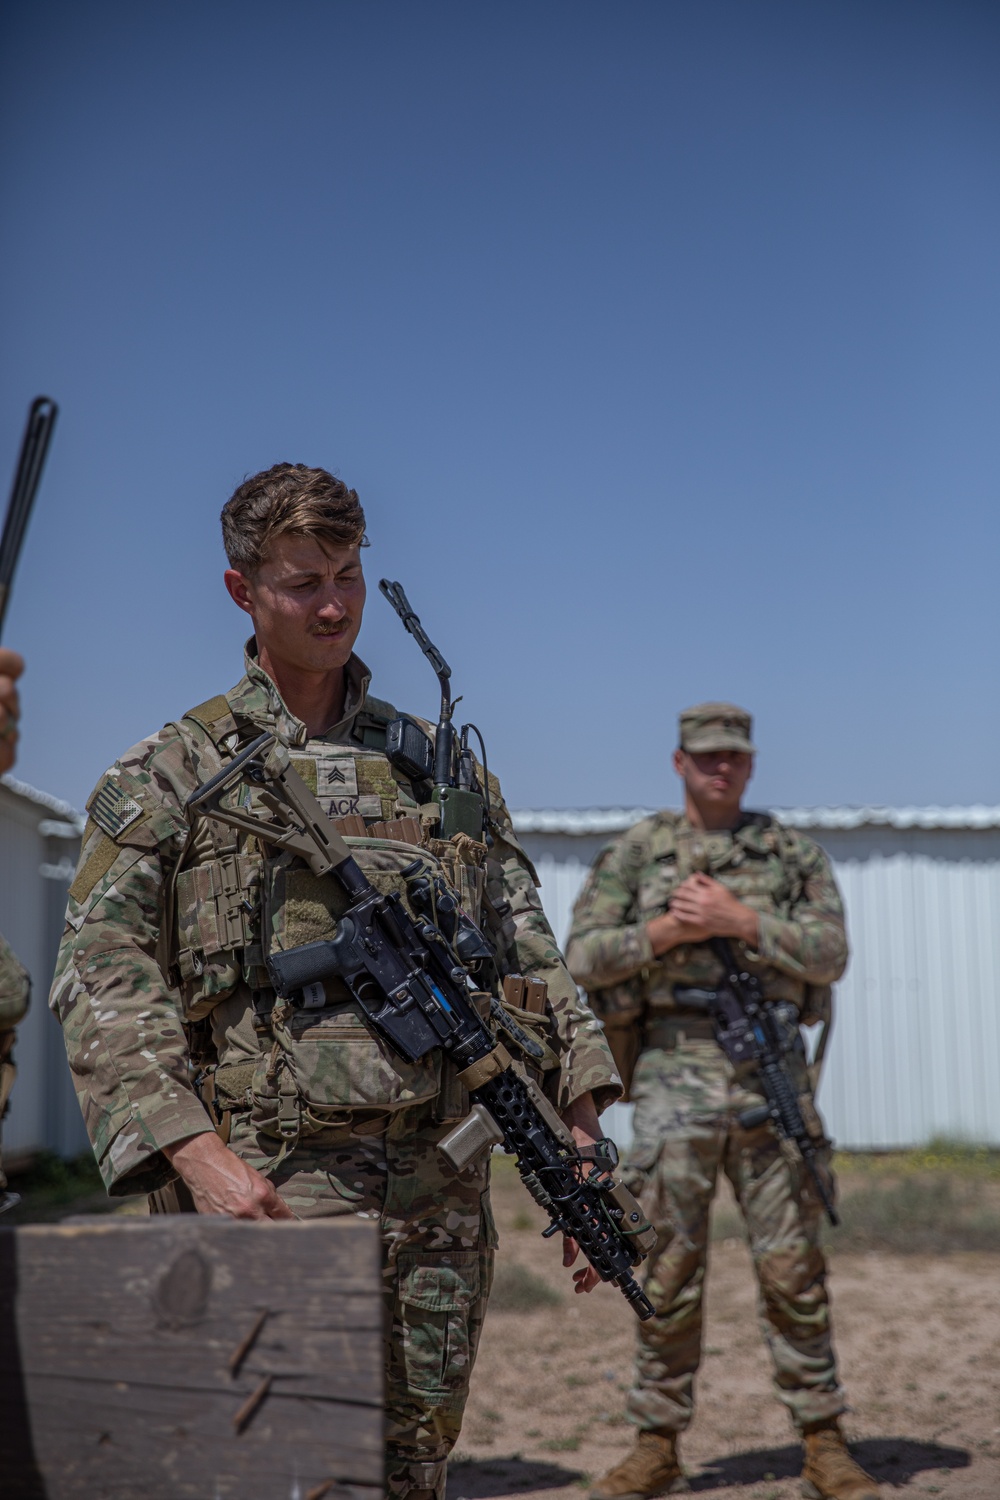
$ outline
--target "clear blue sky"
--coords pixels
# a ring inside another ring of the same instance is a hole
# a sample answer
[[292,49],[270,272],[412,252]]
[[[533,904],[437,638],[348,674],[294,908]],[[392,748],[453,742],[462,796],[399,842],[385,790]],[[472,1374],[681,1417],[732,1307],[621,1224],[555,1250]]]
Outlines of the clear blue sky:
[[[359,490],[370,520],[369,576],[398,576],[446,655],[514,806],[660,803],[675,797],[668,761],[678,707],[708,697],[733,697],[758,715],[757,803],[1000,801],[997,580],[1000,468],[1000,8],[993,3],[595,2],[364,3],[360,0],[33,4],[5,6],[0,31],[3,238],[0,464],[7,485],[29,399],[44,390],[63,407],[4,637],[29,657],[20,776],[80,805],[100,772],[128,744],[240,677],[242,620],[222,590],[218,509],[244,475],[282,459],[330,466]],[[434,678],[374,588],[360,645],[382,697],[433,715]]]

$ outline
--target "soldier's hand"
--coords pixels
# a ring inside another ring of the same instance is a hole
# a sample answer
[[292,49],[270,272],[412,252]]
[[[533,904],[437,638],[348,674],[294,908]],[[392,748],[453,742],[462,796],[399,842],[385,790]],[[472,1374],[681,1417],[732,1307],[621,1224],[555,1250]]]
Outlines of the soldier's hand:
[[14,765],[18,735],[18,722],[20,711],[19,698],[15,683],[25,668],[23,658],[17,653],[6,648],[0,647],[0,774],[6,773]]
[[191,1192],[198,1213],[223,1214],[239,1219],[294,1219],[294,1215],[267,1179],[225,1146],[214,1132],[205,1132],[164,1148],[163,1153],[179,1173]]
[[[600,1137],[600,1126],[592,1094],[588,1092],[572,1102],[563,1112],[564,1123],[569,1127],[577,1146],[582,1147],[593,1145]],[[582,1268],[574,1272],[573,1279],[575,1293],[589,1293],[601,1280],[596,1269],[587,1262]],[[563,1236],[563,1264],[566,1268],[573,1266],[579,1255],[579,1246],[574,1238]]]
[[712,935],[707,928],[700,924],[683,920],[674,910],[672,901],[670,910],[661,916],[649,920],[645,927],[651,943],[654,955],[658,956],[682,944],[690,944],[702,942]]
[[738,938],[755,947],[759,940],[758,914],[742,903],[727,887],[702,872],[696,872],[681,884],[671,898],[670,911],[681,922],[704,931],[706,936]]

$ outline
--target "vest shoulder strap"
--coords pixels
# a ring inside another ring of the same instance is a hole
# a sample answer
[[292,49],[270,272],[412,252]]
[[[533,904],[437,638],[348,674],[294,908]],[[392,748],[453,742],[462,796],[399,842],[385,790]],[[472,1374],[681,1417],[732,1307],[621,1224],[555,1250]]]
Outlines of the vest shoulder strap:
[[217,695],[186,711],[182,718],[193,721],[201,727],[217,747],[227,738],[238,731],[238,725],[232,713],[228,699],[223,695]]
[[386,743],[386,732],[388,724],[399,716],[395,707],[387,701],[368,695],[357,715],[355,731],[356,736],[365,747],[384,752]]

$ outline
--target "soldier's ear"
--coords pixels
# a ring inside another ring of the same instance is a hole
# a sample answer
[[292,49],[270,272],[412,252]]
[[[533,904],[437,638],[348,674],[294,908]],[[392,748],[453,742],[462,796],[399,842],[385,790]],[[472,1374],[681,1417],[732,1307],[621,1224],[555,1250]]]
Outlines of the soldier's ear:
[[254,611],[250,582],[245,575],[237,570],[230,568],[224,571],[224,581],[228,592],[238,606],[247,613],[252,615]]
[[686,758],[685,753],[679,746],[673,753],[672,764],[675,771],[683,780],[686,776]]

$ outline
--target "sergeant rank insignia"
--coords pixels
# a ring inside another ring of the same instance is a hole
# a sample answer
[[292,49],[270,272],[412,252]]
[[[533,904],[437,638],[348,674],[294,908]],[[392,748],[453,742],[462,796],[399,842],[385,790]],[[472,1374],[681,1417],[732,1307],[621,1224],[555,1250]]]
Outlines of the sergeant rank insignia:
[[94,820],[110,838],[116,839],[125,829],[143,815],[143,808],[139,803],[125,793],[110,779],[104,783],[89,810]]

